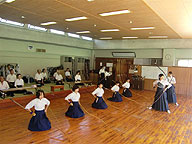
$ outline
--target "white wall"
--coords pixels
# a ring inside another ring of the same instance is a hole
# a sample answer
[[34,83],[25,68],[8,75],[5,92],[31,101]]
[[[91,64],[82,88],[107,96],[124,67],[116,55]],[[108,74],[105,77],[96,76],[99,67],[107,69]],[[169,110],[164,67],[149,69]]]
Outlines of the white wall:
[[[55,66],[59,66],[60,64],[60,56],[64,55],[75,56],[80,56],[88,58],[91,58],[93,49],[93,43],[94,42],[85,40],[73,38],[52,34],[46,32],[42,32],[29,30],[25,28],[18,28],[0,24],[0,63],[17,63],[20,65],[21,69],[21,73],[24,75],[29,74],[33,76],[36,72],[37,69],[41,69],[47,67]],[[46,49],[46,53],[42,53],[36,52],[36,49]],[[29,45],[34,47],[33,48],[32,50],[29,50],[28,47]]]
[[94,44],[95,56],[96,57],[112,57],[112,52],[134,52],[136,53],[136,57],[137,59],[146,58],[162,58],[163,60],[163,65],[166,66],[173,66],[177,65],[176,60],[179,59],[183,58],[187,59],[192,58],[192,39],[139,39],[135,40],[95,40]]

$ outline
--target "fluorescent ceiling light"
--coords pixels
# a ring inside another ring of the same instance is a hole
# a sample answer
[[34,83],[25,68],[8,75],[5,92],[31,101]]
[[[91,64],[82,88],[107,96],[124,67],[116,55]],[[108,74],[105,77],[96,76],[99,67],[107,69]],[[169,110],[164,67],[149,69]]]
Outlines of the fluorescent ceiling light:
[[43,31],[47,31],[48,30],[42,27],[35,26],[30,24],[28,24],[28,28],[31,29]]
[[82,17],[78,17],[65,19],[65,21],[73,21],[84,20],[88,18],[84,16]]
[[112,39],[112,37],[111,37],[101,37],[103,38],[98,38],[103,40]]
[[130,13],[130,11],[128,10],[122,10],[120,11],[116,11],[103,13],[99,14],[101,16],[106,16],[117,15],[121,14]]
[[90,31],[80,31],[78,32],[75,33],[81,34],[90,33]]
[[42,23],[40,24],[44,26],[56,24],[58,22],[44,22],[46,23]]
[[76,38],[80,38],[80,36],[76,34],[70,33],[68,33],[68,36]]
[[93,1],[95,0],[93,0],[86,0],[90,2]]
[[16,0],[7,0],[4,2],[9,3],[14,2]]
[[102,32],[112,32],[119,31],[119,29],[108,29],[104,30],[99,30]]
[[81,39],[92,41],[93,39],[89,37],[84,36],[80,36],[83,38]]
[[168,38],[168,36],[150,36],[147,38]]
[[139,28],[131,28],[131,30],[142,30],[155,29],[155,27],[143,27]]
[[139,37],[121,37],[124,39],[134,39]]
[[12,25],[19,26],[23,27],[25,25],[22,23],[17,22],[4,19],[0,18],[0,22],[3,23],[9,24]]
[[55,34],[64,35],[65,35],[65,32],[53,29],[50,29],[50,32]]

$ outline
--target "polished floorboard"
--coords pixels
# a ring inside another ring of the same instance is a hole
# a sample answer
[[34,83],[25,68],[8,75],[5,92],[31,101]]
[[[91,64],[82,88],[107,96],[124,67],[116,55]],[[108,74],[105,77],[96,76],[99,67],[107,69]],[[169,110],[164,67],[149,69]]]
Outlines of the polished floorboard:
[[59,97],[60,94],[54,96],[55,98],[51,99],[51,104],[48,110],[47,115],[52,125],[51,130],[40,132],[32,132],[27,129],[31,115],[27,112],[16,105],[9,107],[0,109],[0,144],[73,144],[191,144],[192,142],[192,98],[184,96],[177,96],[178,102],[180,104],[178,107],[173,104],[169,104],[171,114],[147,109],[153,102],[154,92],[150,91],[140,91],[132,90],[133,94],[133,98],[127,98],[123,97],[123,101],[117,103],[106,100],[107,98],[112,96],[112,92],[105,90],[104,96],[108,106],[108,108],[104,110],[98,110],[91,107],[91,105],[94,99],[90,92],[84,93],[81,94],[81,104],[86,116],[82,118],[74,119],[66,117],[65,113],[69,105],[64,99]]

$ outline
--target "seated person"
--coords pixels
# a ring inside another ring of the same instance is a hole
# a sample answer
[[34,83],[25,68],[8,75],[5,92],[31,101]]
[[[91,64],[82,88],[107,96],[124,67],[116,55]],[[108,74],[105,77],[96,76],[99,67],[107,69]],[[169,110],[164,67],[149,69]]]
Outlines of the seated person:
[[35,74],[35,79],[37,86],[41,87],[42,86],[44,85],[43,80],[43,78],[41,74],[41,70],[39,69],[38,68],[36,75]]
[[[17,78],[15,82],[15,87],[18,88],[24,87],[24,82],[22,78],[21,74],[17,74]],[[16,90],[15,93],[19,93],[28,94],[33,94],[33,93],[24,89],[22,90]]]
[[51,83],[51,82],[48,78],[47,76],[46,69],[42,69],[42,73],[41,73],[43,80],[44,83]]
[[81,78],[80,71],[77,71],[75,77],[75,82],[81,81]]
[[81,78],[80,71],[77,71],[75,77],[75,84],[78,85],[85,85],[83,83],[79,83],[81,82]]
[[16,80],[16,74],[15,76],[14,71],[15,70],[11,69],[10,72],[9,76],[8,74],[6,79],[8,83],[10,88],[15,88],[14,84]]
[[12,67],[11,69],[11,65],[9,64],[7,65],[6,76],[9,75],[11,70],[13,70],[15,74],[15,71]]
[[[0,91],[9,89],[10,88],[7,82],[5,81],[3,76],[0,76]],[[1,96],[3,93],[7,94],[7,96],[12,96],[13,98],[14,94],[14,93],[10,91],[8,92],[4,91],[6,92],[0,93]]]
[[73,80],[71,76],[71,74],[69,68],[67,68],[65,73],[66,81],[68,82],[72,82]]
[[63,85],[64,84],[63,81],[63,77],[60,73],[58,70],[55,78],[56,80],[56,85]]

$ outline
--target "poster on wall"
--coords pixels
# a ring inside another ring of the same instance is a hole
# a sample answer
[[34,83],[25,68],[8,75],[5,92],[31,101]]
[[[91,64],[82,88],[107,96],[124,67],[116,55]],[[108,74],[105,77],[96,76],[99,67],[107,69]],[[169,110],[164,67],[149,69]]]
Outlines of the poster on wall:
[[113,63],[106,63],[106,67],[113,67]]
[[[162,73],[162,71],[156,66],[142,66],[142,74],[141,72],[142,77],[145,77],[147,79],[158,79],[158,75]],[[168,73],[168,67],[159,67],[165,72],[166,76]]]

